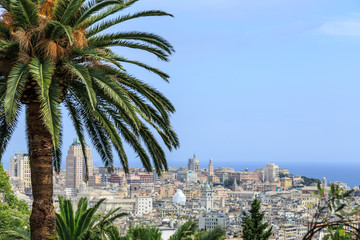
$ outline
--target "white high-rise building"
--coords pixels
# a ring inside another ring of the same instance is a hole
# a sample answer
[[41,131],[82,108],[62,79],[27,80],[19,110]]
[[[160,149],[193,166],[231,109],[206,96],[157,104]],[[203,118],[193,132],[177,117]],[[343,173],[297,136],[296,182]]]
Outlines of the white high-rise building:
[[214,171],[213,160],[211,157],[209,160],[208,168],[208,172],[210,176],[214,175]]
[[278,180],[279,174],[279,166],[273,163],[269,164],[269,162],[264,169],[265,181],[273,182]]
[[198,159],[197,160],[195,153],[192,159],[191,157],[188,162],[188,167],[190,171],[200,171],[200,163]]
[[9,174],[12,180],[19,180],[24,182],[24,187],[31,187],[31,177],[30,162],[28,154],[22,154],[16,153],[15,156],[11,157],[10,160],[10,165]]
[[[73,145],[70,145],[66,159],[66,188],[72,189],[74,190],[70,192],[76,193],[76,188],[77,190],[81,183],[85,181],[86,171],[86,166],[81,145],[79,139],[74,139]],[[88,165],[88,177],[93,176],[93,160],[90,146],[86,145],[86,153]]]
[[209,184],[206,184],[203,189],[202,188],[200,200],[201,206],[205,207],[206,212],[209,212],[213,210],[213,191],[210,186]]

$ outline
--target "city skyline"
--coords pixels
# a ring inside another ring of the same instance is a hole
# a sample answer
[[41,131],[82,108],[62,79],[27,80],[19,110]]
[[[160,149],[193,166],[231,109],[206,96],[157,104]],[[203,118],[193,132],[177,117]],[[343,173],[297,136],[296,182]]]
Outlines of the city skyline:
[[[336,164],[330,165],[326,165],[322,163],[314,163],[311,168],[304,169],[302,165],[296,165],[289,163],[282,163],[270,161],[265,163],[259,162],[255,163],[243,162],[237,165],[233,163],[219,160],[220,161],[215,161],[211,158],[203,159],[205,158],[199,158],[194,154],[188,157],[186,161],[171,165],[168,167],[174,167],[179,168],[186,167],[192,169],[196,169],[188,164],[192,163],[196,163],[192,160],[196,159],[197,164],[196,171],[212,168],[213,170],[225,167],[232,168],[236,171],[242,171],[246,170],[252,172],[258,169],[262,169],[268,165],[273,165],[274,164],[278,166],[280,170],[283,168],[288,169],[293,174],[299,176],[305,176],[311,178],[315,178],[320,180],[325,177],[330,181],[339,181],[347,183],[351,187],[359,186],[358,175],[357,169],[347,167],[346,165],[342,165],[342,167]],[[25,153],[15,153],[10,160],[20,155],[28,155]],[[100,168],[104,166],[101,164],[94,164],[92,168]],[[87,145],[87,152],[90,153],[90,158],[92,154],[91,147]],[[137,166],[132,166],[132,168],[137,169],[142,169],[141,165]],[[69,146],[70,148],[75,144],[76,146],[76,138],[73,143]],[[77,154],[82,154],[80,145]],[[66,165],[61,169],[66,170]],[[84,171],[80,174],[84,177]],[[81,162],[83,161],[82,156],[80,156]],[[11,166],[8,171],[11,172]]]
[[[346,164],[352,168],[357,168],[360,157],[359,139],[360,131],[360,115],[356,103],[360,101],[356,50],[359,46],[360,28],[357,10],[360,6],[355,0],[342,3],[335,1],[303,1],[291,2],[280,0],[275,1],[270,4],[265,1],[230,1],[224,6],[219,0],[190,2],[174,3],[156,0],[150,3],[140,2],[134,5],[134,10],[156,8],[171,12],[175,17],[167,20],[153,19],[143,22],[132,21],[126,28],[147,30],[157,32],[174,44],[177,52],[168,64],[163,65],[155,61],[163,70],[171,75],[171,85],[161,82],[152,75],[135,68],[129,68],[145,79],[149,79],[151,84],[165,93],[175,105],[177,111],[172,118],[174,126],[180,137],[180,149],[171,153],[167,153],[169,165],[186,164],[187,159],[195,152],[203,165],[210,157],[227,164],[259,165],[269,162],[301,165],[303,169],[313,163]],[[26,150],[23,113],[18,127],[3,158],[4,167],[9,168],[9,159],[15,150]],[[64,153],[74,137],[74,130],[69,120],[64,115]],[[140,166],[140,160],[129,150],[130,166]],[[100,162],[99,155],[94,151],[94,163],[97,167]],[[114,160],[115,165],[120,166],[119,159]],[[63,167],[66,162],[63,156]]]

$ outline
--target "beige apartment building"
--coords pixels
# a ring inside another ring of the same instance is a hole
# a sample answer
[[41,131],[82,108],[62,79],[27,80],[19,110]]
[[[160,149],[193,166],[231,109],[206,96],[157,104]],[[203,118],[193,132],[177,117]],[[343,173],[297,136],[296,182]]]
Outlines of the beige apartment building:
[[[86,166],[80,142],[78,139],[74,139],[74,143],[70,145],[66,159],[66,189],[72,189],[73,193],[75,193],[77,188],[79,187],[81,183],[85,181],[86,171]],[[90,146],[86,145],[86,153],[88,165],[88,169],[89,177],[93,175],[93,161],[92,154]]]
[[11,179],[23,182],[25,188],[31,187],[31,179],[30,162],[28,154],[24,154],[16,153],[15,156],[11,157],[10,160],[10,165],[9,174]]

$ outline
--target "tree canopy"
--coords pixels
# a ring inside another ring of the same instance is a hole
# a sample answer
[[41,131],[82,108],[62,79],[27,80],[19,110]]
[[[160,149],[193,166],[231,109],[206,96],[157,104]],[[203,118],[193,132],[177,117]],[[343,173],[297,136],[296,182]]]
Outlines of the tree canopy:
[[259,200],[255,199],[252,203],[250,208],[249,213],[248,213],[244,211],[243,213],[242,222],[241,227],[242,225],[242,237],[246,240],[266,240],[271,236],[272,232],[272,228],[271,226],[268,230],[269,224],[265,222],[263,222],[264,218],[264,213],[260,212],[261,207],[261,203]]
[[9,182],[9,177],[7,176],[2,164],[0,164],[0,239],[9,239],[7,232],[9,229],[29,227],[27,219],[29,218],[30,212],[26,202],[18,200],[16,196],[13,191]]

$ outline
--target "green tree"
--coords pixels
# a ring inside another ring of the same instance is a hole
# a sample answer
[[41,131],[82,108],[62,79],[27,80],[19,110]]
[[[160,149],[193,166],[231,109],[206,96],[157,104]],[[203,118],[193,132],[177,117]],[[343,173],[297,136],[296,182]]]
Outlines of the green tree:
[[5,170],[3,168],[2,164],[0,164],[0,240],[4,239],[9,239],[8,231],[12,229],[19,228],[23,229],[29,227],[28,221],[26,219],[30,216],[30,211],[27,205],[24,201],[19,201],[12,190],[11,186],[9,182],[9,178],[6,174]]
[[344,229],[344,224],[341,224],[334,229],[333,227],[329,226],[328,225],[327,229],[329,233],[322,239],[325,240],[349,240],[356,239],[352,237],[353,235]]
[[320,183],[320,180],[319,179],[304,177],[306,176],[301,176],[301,177],[304,181],[304,185],[309,186],[311,185]]
[[244,211],[243,213],[242,222],[241,227],[242,225],[242,237],[246,240],[267,240],[270,236],[272,233],[272,227],[267,230],[266,229],[268,228],[269,224],[265,222],[263,222],[264,214],[265,213],[260,212],[261,204],[261,202],[256,199],[252,202],[249,212],[249,214]]
[[[224,182],[224,187],[227,188],[231,189],[233,187],[234,183],[234,179],[233,178],[231,179],[226,179]],[[237,180],[237,185],[240,185],[241,183],[241,181],[239,180]]]
[[114,52],[115,47],[138,49],[153,55],[163,61],[167,61],[174,50],[170,43],[158,35],[145,32],[103,32],[109,28],[132,19],[151,16],[172,16],[166,12],[155,10],[123,15],[118,14],[139,0],[1,0],[2,16],[0,24],[0,159],[17,124],[22,106],[25,106],[28,147],[31,164],[32,188],[34,201],[30,221],[31,239],[45,239],[56,234],[56,223],[53,202],[53,169],[60,171],[62,134],[61,111],[65,108],[73,122],[74,127],[84,152],[85,141],[84,136],[86,131],[104,163],[110,169],[113,165],[113,148],[116,152],[124,169],[128,174],[128,161],[124,146],[125,142],[133,148],[147,171],[152,171],[152,161],[158,174],[167,169],[165,153],[151,130],[155,130],[169,150],[179,147],[178,139],[170,124],[170,116],[175,110],[169,100],[154,88],[133,76],[125,69],[123,64],[132,64],[150,71],[168,82],[169,76],[165,73],[144,63],[121,56]]

